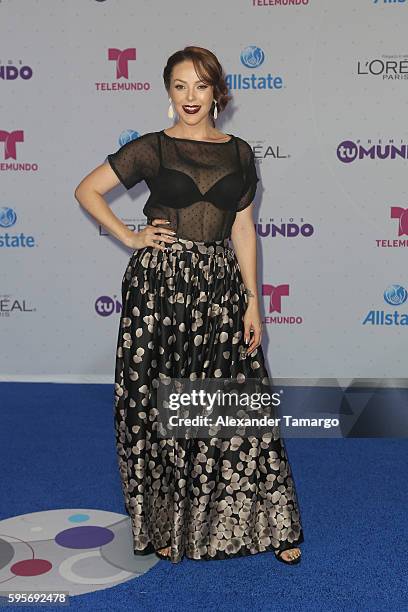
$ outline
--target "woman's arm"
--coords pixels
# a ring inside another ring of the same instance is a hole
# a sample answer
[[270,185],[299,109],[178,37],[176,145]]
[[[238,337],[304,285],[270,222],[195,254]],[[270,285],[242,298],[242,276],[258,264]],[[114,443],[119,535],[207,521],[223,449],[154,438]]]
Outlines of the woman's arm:
[[75,197],[81,206],[85,209],[112,235],[128,247],[128,240],[133,238],[133,233],[112,211],[102,196],[119,184],[119,179],[108,164],[104,163],[96,168],[85,177],[75,189]]
[[247,354],[251,353],[261,344],[262,328],[262,323],[260,315],[260,305],[257,286],[257,263],[256,234],[252,214],[253,206],[252,203],[241,211],[237,212],[236,217],[231,232],[231,238],[240,268],[248,299],[248,305],[244,317],[244,338],[246,342],[250,340],[250,329],[254,332],[252,340],[247,350]]
[[174,240],[174,231],[156,226],[168,222],[163,219],[156,219],[149,225],[137,232],[130,230],[112,211],[103,196],[120,182],[117,175],[107,162],[93,169],[76,187],[74,195],[79,204],[85,209],[112,235],[126,246],[135,249],[150,246],[156,247],[163,251],[166,247],[158,244],[159,240],[171,244]]

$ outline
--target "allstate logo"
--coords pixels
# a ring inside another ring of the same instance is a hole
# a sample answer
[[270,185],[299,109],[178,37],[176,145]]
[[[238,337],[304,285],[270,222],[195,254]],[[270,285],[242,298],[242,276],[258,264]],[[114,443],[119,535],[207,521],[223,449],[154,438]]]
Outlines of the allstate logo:
[[16,214],[12,208],[8,207],[1,207],[0,210],[0,227],[7,228],[11,227],[12,226],[16,223],[17,218]]
[[268,90],[276,91],[284,89],[283,77],[279,74],[263,73],[263,71],[255,72],[254,69],[258,69],[264,62],[265,58],[265,54],[261,48],[254,45],[250,45],[241,51],[240,56],[240,63],[250,70],[250,74],[246,70],[242,73],[230,73],[225,75],[225,81],[229,90],[256,90],[264,92]]
[[140,137],[140,133],[134,130],[124,130],[121,134],[119,138],[119,142],[121,146],[122,146],[127,143]]
[[384,292],[384,300],[389,304],[394,306],[403,304],[407,300],[408,294],[407,290],[400,285],[394,284],[388,287]]
[[251,68],[256,68],[260,66],[264,61],[265,55],[262,49],[254,45],[250,45],[244,49],[241,53],[240,59],[242,64],[247,67],[253,69]]

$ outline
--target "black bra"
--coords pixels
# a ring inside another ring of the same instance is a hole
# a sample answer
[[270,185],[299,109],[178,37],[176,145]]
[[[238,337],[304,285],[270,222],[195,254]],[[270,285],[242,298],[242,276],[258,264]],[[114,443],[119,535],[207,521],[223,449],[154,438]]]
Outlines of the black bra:
[[166,200],[166,195],[170,201],[168,205],[174,208],[185,208],[195,202],[203,201],[212,203],[220,209],[229,210],[239,198],[244,185],[242,166],[237,142],[234,136],[228,141],[221,143],[214,143],[203,141],[196,142],[206,142],[206,144],[228,144],[233,140],[235,144],[239,169],[233,172],[227,174],[218,180],[204,193],[201,192],[193,178],[188,174],[180,170],[166,167],[163,163],[161,136],[162,133],[171,140],[180,141],[188,141],[188,139],[179,139],[170,137],[162,131],[157,133],[159,156],[159,168],[157,177],[158,187],[162,200]]

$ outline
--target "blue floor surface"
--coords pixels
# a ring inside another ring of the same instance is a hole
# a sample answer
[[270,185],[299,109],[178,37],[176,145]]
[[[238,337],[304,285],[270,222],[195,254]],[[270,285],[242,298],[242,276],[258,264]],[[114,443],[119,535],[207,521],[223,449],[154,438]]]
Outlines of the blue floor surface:
[[[302,517],[305,541],[302,545],[302,564],[292,567],[277,562],[271,552],[229,560],[199,562],[185,559],[177,566],[161,560],[147,573],[113,587],[72,597],[70,610],[203,611],[219,609],[224,612],[244,610],[366,611],[408,609],[407,564],[407,442],[402,439],[291,439],[285,441],[297,489]],[[113,427],[113,385],[83,385],[28,383],[1,383],[1,447],[0,520],[24,514],[54,509],[91,508],[125,514],[115,453]],[[0,569],[1,590],[12,589],[9,572]],[[14,610],[45,609],[39,606],[13,606]],[[47,606],[50,611],[61,607]]]

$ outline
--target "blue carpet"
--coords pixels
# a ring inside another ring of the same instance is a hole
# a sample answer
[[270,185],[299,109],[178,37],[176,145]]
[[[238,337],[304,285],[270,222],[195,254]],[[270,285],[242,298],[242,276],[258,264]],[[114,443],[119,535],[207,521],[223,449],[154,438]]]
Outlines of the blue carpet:
[[[71,598],[71,609],[157,611],[221,609],[225,612],[249,609],[265,610],[362,611],[408,609],[407,573],[406,569],[407,445],[404,439],[292,439],[285,440],[298,493],[305,538],[302,548],[302,564],[291,567],[277,562],[271,552],[229,560],[199,562],[186,559],[176,566],[162,560],[145,574],[116,586]],[[0,513],[0,520],[27,513],[63,508],[91,508],[125,514],[115,453],[113,429],[113,387],[109,385],[81,385],[29,383],[2,383]],[[14,609],[40,609],[40,606],[14,606]],[[2,582],[0,590],[12,589],[12,583]],[[48,606],[52,611],[62,607]]]

